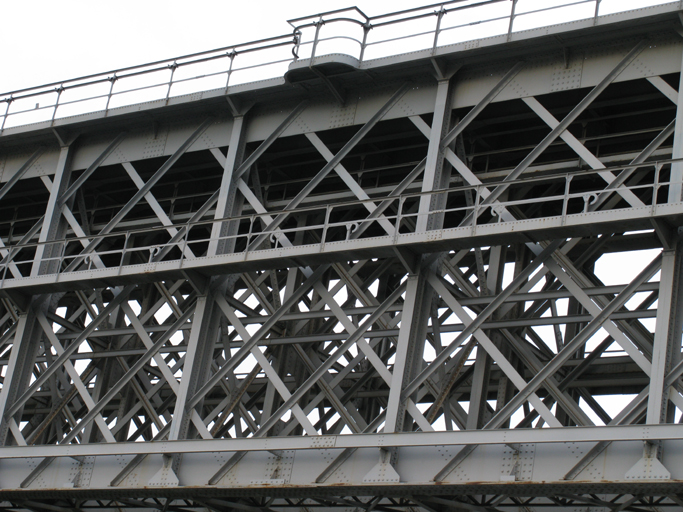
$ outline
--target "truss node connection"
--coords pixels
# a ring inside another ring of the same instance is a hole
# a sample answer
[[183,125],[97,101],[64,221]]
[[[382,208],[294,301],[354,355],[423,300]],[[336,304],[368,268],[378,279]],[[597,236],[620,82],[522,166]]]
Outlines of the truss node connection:
[[0,95],[0,167],[0,508],[13,511],[112,510],[307,512],[326,510],[408,512],[682,511],[683,507],[683,302],[683,127],[681,2],[626,4],[609,0],[534,2],[457,0],[369,18],[355,7],[292,20],[292,34]]

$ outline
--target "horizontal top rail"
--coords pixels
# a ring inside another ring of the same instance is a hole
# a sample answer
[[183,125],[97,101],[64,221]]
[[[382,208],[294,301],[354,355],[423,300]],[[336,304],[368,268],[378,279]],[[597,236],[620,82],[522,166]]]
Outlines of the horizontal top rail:
[[[554,206],[556,212],[549,215],[565,219],[572,214],[584,214],[593,210],[592,206],[600,197],[625,191],[640,192],[651,189],[651,194],[643,206],[653,213],[666,201],[658,196],[658,190],[673,183],[659,178],[662,168],[683,159],[664,159],[638,164],[628,164],[623,166],[531,177],[517,180],[514,185],[523,187],[561,180],[565,185],[554,194],[541,193],[526,199],[508,200],[486,205],[481,202],[488,190],[507,182],[501,181],[439,189],[427,192],[413,191],[393,196],[329,203],[258,213],[247,214],[221,219],[205,219],[168,226],[149,226],[84,237],[72,236],[48,242],[29,242],[16,245],[7,239],[8,254],[0,260],[0,286],[14,279],[7,272],[12,265],[30,264],[33,260],[33,249],[43,245],[61,246],[63,252],[42,260],[58,262],[60,268],[66,263],[86,264],[87,269],[107,256],[144,253],[150,264],[162,250],[179,248],[178,255],[171,258],[180,260],[202,258],[204,254],[193,254],[194,249],[202,244],[228,240],[243,240],[244,246],[234,252],[245,253],[261,250],[250,245],[251,241],[261,235],[269,236],[275,248],[283,243],[292,244],[286,237],[297,232],[318,233],[318,245],[337,240],[348,240],[362,236],[366,228],[374,222],[384,223],[388,236],[415,233],[414,227],[408,228],[402,222],[408,219],[415,220],[418,215],[403,208],[423,196],[456,198],[468,191],[474,192],[474,204],[453,204],[438,210],[431,210],[426,215],[445,213],[459,218],[471,212],[475,213],[475,228],[477,213],[488,212],[501,220],[507,208],[533,204]],[[640,184],[586,188],[580,182],[577,190],[571,189],[578,179],[615,171],[628,172],[635,168],[653,170],[653,179]],[[262,230],[257,228],[259,219],[266,219],[275,214],[284,213],[303,215],[324,213],[324,220],[308,223],[303,227],[280,227]],[[195,228],[209,228],[215,223],[233,222],[237,224],[243,221],[248,225],[248,230],[218,239],[208,238]],[[65,252],[69,243],[73,247],[89,244],[93,237],[120,241],[107,250],[99,250],[89,254]],[[334,212],[363,211],[370,205],[376,206],[379,200],[383,213],[379,216],[364,216],[350,220],[331,216]],[[179,240],[159,240],[153,243],[140,245],[141,235],[167,233],[169,229],[184,233]],[[614,205],[603,212],[609,215],[611,210],[625,212],[623,207]],[[116,267],[124,266],[123,259],[117,259]],[[385,210],[388,204],[393,204],[393,211]],[[548,213],[540,212],[541,217],[548,217]],[[456,219],[453,228],[461,221]],[[312,243],[304,240],[303,245]]]
[[[511,36],[514,32],[572,21],[585,20],[645,6],[652,6],[652,0],[635,0],[629,3],[606,0],[560,0],[561,4],[548,7],[541,1],[519,10],[520,0],[452,0],[370,17],[356,7],[334,10],[288,20],[294,31],[290,33],[181,56],[0,93],[0,135],[8,128],[97,112],[105,112],[120,107],[160,100],[168,102],[171,98],[206,91],[223,89],[227,95],[231,86],[282,77],[292,64],[300,60],[309,59],[312,66],[318,56],[339,53],[356,58],[360,66],[368,60],[421,50],[433,50],[451,44],[493,36]],[[662,1],[656,5],[679,3]]]
[[[283,35],[247,42],[180,56],[168,59],[159,60],[146,63],[78,77],[49,83],[38,86],[0,93],[4,97],[1,101],[6,101],[10,97],[17,99],[21,96],[15,96],[18,94],[56,86],[63,87],[66,85],[75,87],[84,85],[81,81],[95,78],[101,81],[108,81],[123,78],[122,73],[126,72],[140,70],[136,73],[131,73],[124,76],[133,76],[137,74],[153,71],[146,68],[163,64],[170,65],[174,63],[181,65],[177,61],[199,57],[208,56],[220,52],[236,51],[240,48],[240,53],[259,50],[262,46],[249,49],[242,49],[255,45],[275,41],[280,41],[284,39],[291,40],[292,34],[285,34]],[[154,69],[166,69],[165,65],[164,67]],[[199,62],[206,59],[191,62]],[[190,62],[182,64],[189,64]]]

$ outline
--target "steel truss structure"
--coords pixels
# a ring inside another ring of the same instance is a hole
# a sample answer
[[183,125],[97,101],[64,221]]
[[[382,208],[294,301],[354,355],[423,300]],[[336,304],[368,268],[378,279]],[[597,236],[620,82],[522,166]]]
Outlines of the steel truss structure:
[[[285,79],[254,84],[229,94],[209,94],[6,129],[0,135],[0,366],[0,506],[5,510],[315,511],[320,510],[471,512],[571,510],[660,511],[683,509],[683,360],[681,356],[683,263],[683,105],[680,1],[632,12],[564,25],[354,64],[344,55],[294,59]],[[621,253],[610,283],[596,266]]]

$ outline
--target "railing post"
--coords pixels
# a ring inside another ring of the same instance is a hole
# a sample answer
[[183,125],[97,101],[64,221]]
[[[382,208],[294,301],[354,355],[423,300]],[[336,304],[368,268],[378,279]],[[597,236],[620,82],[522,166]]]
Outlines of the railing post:
[[57,99],[55,103],[51,121],[53,124],[54,122],[59,104],[59,101],[62,93],[65,89],[63,85],[63,84],[58,88],[56,89],[57,95]]
[[178,65],[176,61],[175,60],[172,64],[168,66],[171,71],[171,75],[169,80],[167,92],[165,100],[165,102],[167,105],[169,100],[172,84],[173,86],[173,79],[175,71],[178,67]]
[[[189,239],[192,226],[191,224],[188,224],[188,228],[185,230],[183,240],[184,238],[184,247],[189,247]],[[185,252],[184,250],[183,253]]]
[[363,26],[363,39],[361,45],[361,50],[359,60],[360,63],[362,63],[364,58],[364,55],[367,43],[367,37],[369,32],[372,28],[371,24],[367,20],[366,22]]
[[64,239],[62,245],[61,252],[59,258],[59,265],[56,267],[58,268],[57,273],[59,273],[59,269],[63,268],[63,264],[66,257],[66,251],[68,243],[68,240]]
[[572,175],[567,174],[565,177],[565,189],[563,201],[562,216],[561,224],[565,226],[568,207],[569,196],[570,192],[570,184],[572,179]]
[[4,132],[4,128],[6,121],[6,120],[9,114],[9,110],[14,97],[10,96],[6,101],[7,105],[5,113],[3,119],[2,124],[0,127],[0,132],[1,134],[3,130]]
[[515,17],[515,11],[517,3],[518,0],[512,0],[512,4],[510,18],[509,26],[508,28],[507,41],[510,41]]
[[473,231],[474,232],[476,232],[477,220],[479,215],[480,197],[480,187],[476,186],[475,190],[476,192],[475,196],[475,200],[473,208],[473,212],[475,216],[472,223]]
[[596,3],[595,8],[594,19],[593,24],[596,25],[599,14],[599,10],[600,4],[602,0],[595,0]]
[[119,269],[119,274],[121,273],[125,258],[128,246],[130,232],[127,231],[124,236],[124,242],[121,254]]
[[180,265],[181,268],[185,259],[185,253],[186,255],[188,237],[189,233],[189,229],[185,231],[185,235],[183,238],[183,244],[181,252]]
[[230,62],[227,74],[225,89],[225,93],[227,94],[228,89],[230,81],[232,71],[234,60],[237,54],[237,53],[234,48],[233,48],[231,52],[228,55],[230,59]]
[[113,88],[115,83],[118,79],[118,78],[115,73],[113,76],[108,79],[111,83],[110,90],[107,97],[107,102],[105,108],[105,115],[109,108],[110,102],[113,92]]
[[448,12],[445,10],[442,4],[439,11],[434,11],[437,16],[437,22],[436,29],[434,34],[434,38],[432,51],[432,55],[434,55],[436,51],[442,18]]
[[653,185],[653,191],[651,209],[651,215],[654,215],[656,213],[657,205],[657,200],[659,185],[659,181],[661,166],[658,162],[655,166],[655,173]]
[[313,64],[319,37],[320,28],[324,25],[324,21],[321,16],[319,20],[315,22],[315,26],[316,28],[315,33],[310,60],[311,65]]
[[321,241],[321,252],[324,250],[329,223],[330,215],[332,207],[329,203],[327,206],[326,204],[326,213],[324,221],[322,236]]
[[244,250],[244,254],[245,254],[244,258],[246,261],[249,250],[250,245],[251,247],[251,240],[253,233],[253,229],[254,223],[256,219],[256,215],[252,214],[250,217],[250,222],[249,231],[247,235],[247,241],[246,246]]
[[298,52],[300,47],[302,34],[300,30],[296,29],[295,28],[293,35],[293,42],[294,46],[291,51],[295,61],[299,58]]
[[399,202],[396,219],[396,226],[394,232],[394,242],[398,241],[398,236],[400,233],[400,228],[402,220],[402,211],[404,206],[405,198],[402,194],[399,198]]

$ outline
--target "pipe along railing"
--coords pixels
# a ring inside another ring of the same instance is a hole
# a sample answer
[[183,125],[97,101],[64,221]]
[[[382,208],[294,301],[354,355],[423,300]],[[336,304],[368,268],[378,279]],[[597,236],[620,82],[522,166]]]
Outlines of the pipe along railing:
[[293,33],[268,38],[183,56],[8,92],[0,94],[0,135],[8,128],[89,113],[104,111],[144,102],[159,101],[166,104],[175,97],[200,92],[223,89],[229,95],[231,86],[283,76],[290,64],[301,59],[310,59],[313,66],[316,57],[333,53],[344,53],[357,59],[360,64],[368,60],[419,50],[432,49],[459,42],[506,34],[510,40],[513,32],[570,21],[593,18],[596,22],[599,16],[651,4],[652,0],[635,0],[627,4],[620,0],[559,0],[560,5],[543,7],[544,3],[527,0],[453,0],[386,14],[369,17],[356,7],[325,12],[311,16],[289,20]]
[[[309,246],[312,252],[324,251],[326,244],[367,239],[396,243],[402,235],[419,235],[416,227],[420,216],[440,216],[443,229],[469,227],[472,231],[485,224],[536,219],[557,220],[563,226],[572,218],[592,212],[624,218],[630,216],[657,215],[659,209],[668,204],[668,188],[675,183],[667,179],[671,165],[683,159],[672,159],[622,167],[583,171],[523,179],[513,182],[493,182],[480,185],[455,187],[429,192],[412,192],[362,200],[312,205],[289,211],[284,210],[168,226],[156,226],[85,237],[70,236],[65,239],[41,243],[13,244],[11,240],[6,240],[5,256],[0,260],[0,286],[12,280],[28,278],[34,264],[56,269],[48,274],[58,274],[70,267],[74,272],[152,264],[163,261],[183,261],[211,256],[220,243],[229,249],[218,250],[218,254],[241,254],[245,260],[250,253],[292,247],[299,238],[298,246]],[[604,188],[604,183],[597,175],[606,171],[632,173],[635,168],[647,175],[637,183]],[[491,191],[500,183],[509,186],[509,197],[516,198],[515,189],[524,190],[524,198],[500,200],[492,204],[481,204]],[[428,212],[419,212],[417,208],[423,195],[435,198],[439,207]],[[232,234],[211,239],[212,226],[216,224],[230,223]],[[639,198],[643,206],[634,207],[619,195],[627,190]],[[277,228],[268,230],[272,216],[287,213],[289,217]],[[80,252],[95,239],[101,239],[96,251],[86,254]],[[49,246],[51,250],[41,252],[49,255],[34,263],[39,245]],[[253,241],[259,237],[265,241],[255,247]],[[307,219],[303,225],[295,219]],[[472,224],[462,224],[472,218]],[[141,241],[156,239],[154,243]]]

